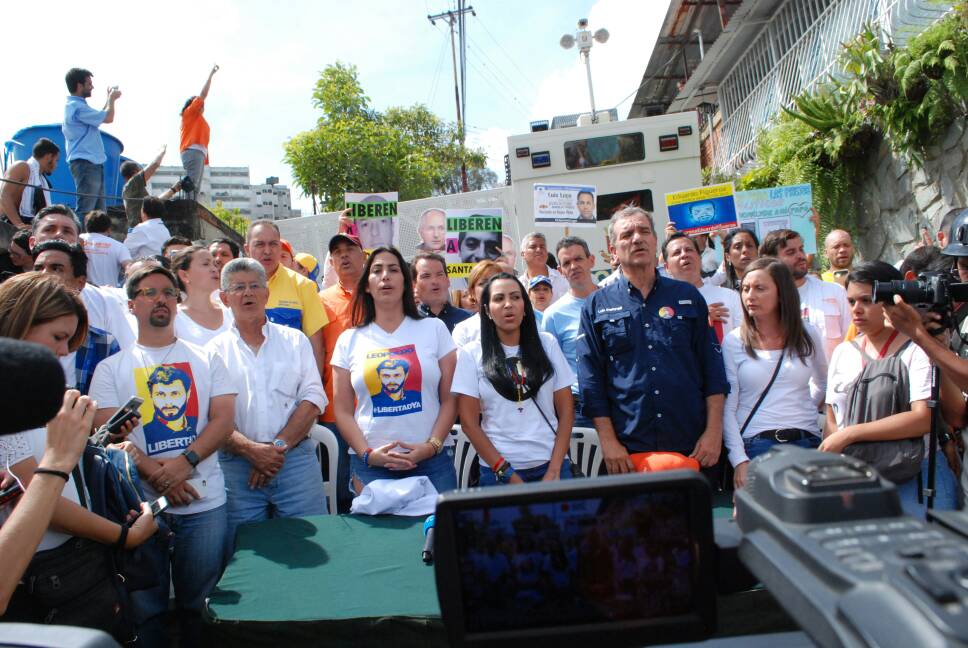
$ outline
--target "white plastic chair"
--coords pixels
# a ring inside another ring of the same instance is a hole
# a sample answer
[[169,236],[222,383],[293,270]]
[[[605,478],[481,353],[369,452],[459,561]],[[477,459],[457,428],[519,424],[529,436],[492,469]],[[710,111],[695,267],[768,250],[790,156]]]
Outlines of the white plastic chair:
[[598,436],[595,428],[575,427],[572,431],[570,446],[570,457],[573,463],[578,466],[586,477],[593,478],[598,476],[603,459]]
[[[327,428],[315,423],[310,430],[310,438],[317,443],[326,447],[328,458],[328,471],[329,479],[324,482],[324,492],[328,501],[329,514],[338,514],[337,503],[337,489],[338,485],[337,476],[338,471],[339,447],[335,434]],[[322,460],[320,449],[317,444],[317,456]]]
[[454,460],[458,481],[458,487],[461,489],[467,488],[469,484],[471,472],[474,462],[477,457],[477,452],[470,441],[462,431],[459,425],[452,429],[450,433],[453,438],[455,443],[454,450]]

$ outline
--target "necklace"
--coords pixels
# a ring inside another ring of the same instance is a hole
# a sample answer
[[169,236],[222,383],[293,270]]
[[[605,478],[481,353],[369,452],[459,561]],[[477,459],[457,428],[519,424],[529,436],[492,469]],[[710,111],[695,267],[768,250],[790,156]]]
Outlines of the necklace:
[[514,381],[517,393],[518,406],[517,408],[519,413],[523,413],[524,408],[522,403],[525,391],[525,380],[524,371],[520,359],[515,359],[514,364],[514,369],[509,368],[513,382]]
[[[177,343],[178,340],[176,336],[171,344],[163,359],[158,365],[164,365],[167,360],[171,354]],[[139,348],[139,353],[141,354],[145,369],[149,369],[148,368],[150,364],[148,359],[143,349]]]

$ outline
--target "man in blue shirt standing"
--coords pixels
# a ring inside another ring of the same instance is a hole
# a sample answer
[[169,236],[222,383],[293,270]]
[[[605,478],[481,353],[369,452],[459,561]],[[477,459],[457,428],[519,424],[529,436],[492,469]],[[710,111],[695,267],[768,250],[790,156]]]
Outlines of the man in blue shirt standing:
[[[582,309],[588,297],[598,289],[590,271],[594,268],[595,258],[590,252],[587,242],[579,237],[568,236],[559,240],[555,250],[560,272],[567,280],[570,287],[569,292],[549,306],[544,312],[541,326],[543,330],[552,334],[557,340],[565,358],[577,377],[577,341],[579,334]],[[576,410],[575,427],[593,427],[592,421],[582,414],[580,390],[577,381],[571,386]]]
[[613,215],[609,228],[611,244],[622,268],[622,277],[592,294],[583,307],[577,349],[579,382],[585,415],[592,419],[600,439],[604,462],[610,475],[635,470],[628,453],[663,451],[677,452],[695,458],[705,469],[717,464],[722,446],[722,421],[724,401],[728,390],[721,350],[708,323],[708,308],[695,286],[658,275],[656,254],[658,242],[651,214],[637,207],[626,208]]
[[65,80],[70,94],[67,100],[62,128],[66,144],[68,164],[78,193],[76,211],[83,218],[90,211],[96,209],[105,210],[103,167],[106,157],[99,127],[102,124],[112,123],[115,115],[115,103],[122,93],[116,86],[107,88],[107,101],[103,110],[95,110],[88,105],[86,99],[91,96],[93,89],[92,73],[86,69],[73,68],[67,72]]

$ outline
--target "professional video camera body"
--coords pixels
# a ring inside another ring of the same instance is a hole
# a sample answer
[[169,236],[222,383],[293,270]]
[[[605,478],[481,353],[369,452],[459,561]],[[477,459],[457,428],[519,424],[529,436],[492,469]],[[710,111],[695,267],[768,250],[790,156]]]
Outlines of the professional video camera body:
[[[556,645],[639,645],[688,641],[711,637],[718,628],[716,591],[728,591],[720,564],[726,551],[713,518],[709,483],[695,472],[672,471],[450,492],[440,497],[436,508],[435,571],[441,612],[451,646],[502,646],[547,641]],[[858,459],[780,444],[751,462],[747,486],[735,494],[739,557],[806,634],[738,637],[710,641],[708,646],[790,645],[906,647],[968,645],[968,517],[959,512],[933,513],[931,523],[903,515],[895,486]]]

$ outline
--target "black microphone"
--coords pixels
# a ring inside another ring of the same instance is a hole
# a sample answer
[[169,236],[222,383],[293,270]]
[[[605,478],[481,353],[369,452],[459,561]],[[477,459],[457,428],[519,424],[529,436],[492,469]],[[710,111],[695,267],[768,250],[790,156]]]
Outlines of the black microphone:
[[433,553],[434,541],[434,535],[435,515],[431,514],[425,521],[423,525],[423,532],[425,536],[425,542],[422,551],[422,559],[424,563],[429,565],[433,563],[434,559]]
[[5,414],[0,419],[0,435],[18,433],[45,425],[56,416],[63,403],[65,388],[65,375],[61,364],[50,350],[39,344],[6,338],[0,338],[0,405]]

